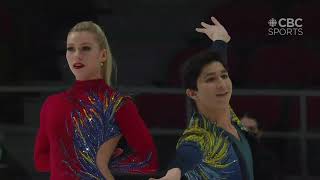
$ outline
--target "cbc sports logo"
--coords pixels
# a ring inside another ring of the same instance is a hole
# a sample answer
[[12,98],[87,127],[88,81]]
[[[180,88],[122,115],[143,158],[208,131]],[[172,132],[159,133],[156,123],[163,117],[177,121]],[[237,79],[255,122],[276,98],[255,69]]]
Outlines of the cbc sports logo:
[[286,35],[290,36],[293,35],[299,35],[299,36],[303,35],[303,27],[302,23],[303,19],[301,18],[281,18],[277,20],[275,18],[271,18],[268,22],[270,28],[268,28],[268,35],[274,35],[272,36],[279,35],[283,36]]

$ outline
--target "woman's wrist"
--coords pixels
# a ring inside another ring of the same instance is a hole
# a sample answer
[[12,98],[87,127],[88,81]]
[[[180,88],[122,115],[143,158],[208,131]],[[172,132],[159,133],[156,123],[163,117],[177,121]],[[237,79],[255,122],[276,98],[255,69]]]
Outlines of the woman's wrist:
[[108,180],[114,180],[114,178],[110,170],[108,169],[106,169],[103,174],[104,177]]

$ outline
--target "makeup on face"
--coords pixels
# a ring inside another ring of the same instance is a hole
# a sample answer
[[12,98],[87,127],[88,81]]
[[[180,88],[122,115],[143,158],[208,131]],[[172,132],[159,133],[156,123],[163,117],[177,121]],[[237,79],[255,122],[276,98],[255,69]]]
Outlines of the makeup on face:
[[85,65],[81,63],[74,63],[73,66],[73,68],[77,69],[81,69],[81,68],[85,67]]
[[70,68],[73,73],[77,79],[82,79],[80,80],[88,79],[101,78],[101,68],[100,64],[101,54],[101,50],[95,38],[95,35],[89,32],[73,32],[68,35],[67,40],[66,57]]

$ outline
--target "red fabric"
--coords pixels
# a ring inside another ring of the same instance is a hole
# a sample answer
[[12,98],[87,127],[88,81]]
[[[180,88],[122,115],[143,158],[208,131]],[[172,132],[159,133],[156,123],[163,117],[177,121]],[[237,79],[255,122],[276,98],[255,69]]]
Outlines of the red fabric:
[[[124,106],[120,108],[116,115],[116,120],[122,134],[126,140],[129,146],[137,156],[135,156],[136,160],[141,161],[146,159],[147,155],[151,152],[153,157],[150,163],[151,167],[153,167],[154,172],[158,167],[157,151],[150,134],[144,122],[140,116],[138,112],[135,104],[129,99]],[[136,161],[133,158],[132,161]]]
[[[77,81],[72,88],[67,91],[54,95],[48,97],[42,107],[40,115],[40,127],[37,134],[34,153],[35,167],[40,172],[50,172],[51,175],[50,180],[78,179],[72,171],[63,161],[69,159],[76,159],[76,157],[73,146],[71,116],[71,112],[78,106],[73,103],[72,98],[85,100],[86,94],[89,90],[93,90],[101,95],[106,91],[111,94],[115,91],[106,85],[103,80],[91,80],[89,81]],[[157,151],[150,134],[149,133],[134,104],[130,99],[127,99],[123,105],[116,114],[116,121],[124,138],[125,138],[129,146],[134,152],[134,160],[145,158],[150,151],[153,155],[149,166],[147,166],[143,172],[147,173],[156,171],[158,167]],[[77,162],[71,162],[75,170],[80,170],[80,164]]]

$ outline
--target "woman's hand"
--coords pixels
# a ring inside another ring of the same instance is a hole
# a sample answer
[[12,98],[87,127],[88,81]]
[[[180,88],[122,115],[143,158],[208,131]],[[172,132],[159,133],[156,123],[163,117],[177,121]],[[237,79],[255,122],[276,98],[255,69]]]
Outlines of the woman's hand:
[[229,42],[231,38],[226,30],[215,17],[211,17],[211,19],[213,23],[213,25],[208,24],[204,22],[201,22],[202,28],[196,28],[196,31],[202,33],[206,34],[212,41],[221,40],[227,43]]

